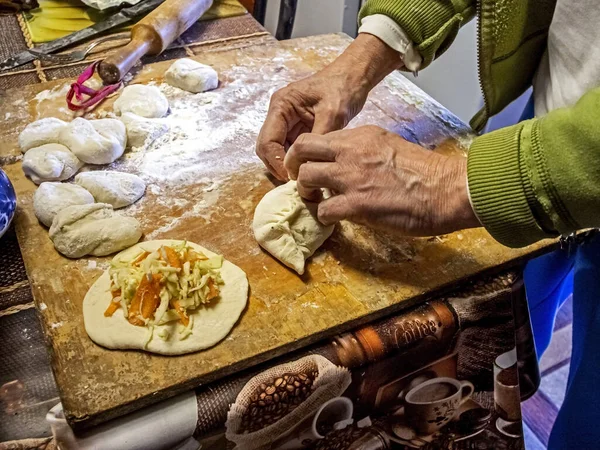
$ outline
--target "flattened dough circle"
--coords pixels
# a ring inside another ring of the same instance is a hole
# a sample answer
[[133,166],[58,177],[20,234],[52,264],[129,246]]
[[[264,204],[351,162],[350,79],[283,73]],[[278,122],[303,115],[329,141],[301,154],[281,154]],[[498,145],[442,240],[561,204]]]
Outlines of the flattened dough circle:
[[[111,299],[109,274],[106,270],[92,286],[84,298],[83,305],[84,325],[89,337],[97,344],[112,349],[136,349],[166,355],[177,355],[194,352],[214,346],[227,336],[238,320],[246,305],[248,297],[248,281],[244,271],[225,259],[220,273],[224,283],[221,287],[221,295],[217,302],[206,307],[201,307],[193,314],[194,318],[193,333],[183,340],[179,340],[178,321],[155,327],[153,337],[145,349],[144,346],[148,338],[148,328],[131,325],[124,316],[122,309],[117,310],[112,317],[103,317]],[[139,243],[116,255],[115,258],[132,258],[143,250],[152,252],[164,245],[171,246],[179,244],[183,241],[169,240],[156,240]],[[188,245],[210,257],[215,256],[215,253],[188,241]],[[169,338],[165,341],[157,335],[163,328],[169,332]]]

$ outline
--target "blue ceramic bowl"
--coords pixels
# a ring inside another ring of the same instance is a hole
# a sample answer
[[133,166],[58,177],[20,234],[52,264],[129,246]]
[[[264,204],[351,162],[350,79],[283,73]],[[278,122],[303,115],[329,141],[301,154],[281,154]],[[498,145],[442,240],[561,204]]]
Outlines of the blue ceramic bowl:
[[14,216],[16,208],[16,195],[13,187],[7,175],[0,168],[0,237],[7,231]]

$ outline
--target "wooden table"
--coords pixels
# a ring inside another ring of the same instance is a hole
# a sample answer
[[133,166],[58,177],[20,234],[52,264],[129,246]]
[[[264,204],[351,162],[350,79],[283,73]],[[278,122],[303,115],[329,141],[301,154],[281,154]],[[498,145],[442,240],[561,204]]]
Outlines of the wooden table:
[[[54,249],[46,231],[34,217],[31,199],[36,186],[23,176],[20,161],[5,167],[18,193],[17,233],[37,306],[40,312],[63,405],[68,421],[76,427],[96,424],[299,348],[412,305],[476,275],[504,269],[549,248],[549,242],[514,251],[497,244],[482,228],[434,238],[396,238],[345,222],[339,225],[331,238],[307,266],[307,274],[300,278],[259,249],[249,229],[255,204],[274,186],[254,152],[255,139],[265,115],[269,97],[276,89],[319,70],[334,59],[351,41],[345,35],[328,35],[199,54],[196,59],[213,66],[221,74],[219,90],[193,97],[165,87],[172,110],[170,138],[144,152],[130,153],[109,168],[140,174],[149,183],[146,197],[124,211],[141,221],[146,239],[174,238],[191,240],[222,254],[247,272],[252,290],[247,309],[229,337],[210,350],[178,357],[167,357],[132,351],[109,351],[92,343],[84,331],[81,304],[86,291],[107,265],[107,258],[86,258],[74,261],[61,257]],[[471,138],[468,127],[396,72],[374,89],[361,115],[350,125],[378,124],[424,146],[446,153],[464,153]],[[24,126],[36,118],[53,116],[69,120],[73,116],[64,106],[63,92],[69,81],[58,81],[0,93],[0,132],[4,141],[1,157],[18,159],[17,135]],[[169,61],[146,66],[131,82],[160,84]],[[94,115],[111,110],[111,98]]]

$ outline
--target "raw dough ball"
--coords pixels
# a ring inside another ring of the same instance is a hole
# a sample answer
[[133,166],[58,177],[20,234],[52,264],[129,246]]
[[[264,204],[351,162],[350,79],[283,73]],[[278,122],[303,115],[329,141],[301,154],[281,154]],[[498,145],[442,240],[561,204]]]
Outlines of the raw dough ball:
[[81,160],[90,164],[108,164],[116,160],[123,154],[126,143],[126,132],[124,124],[120,121],[116,119],[108,119],[88,120],[80,118],[76,118],[61,131],[59,138],[61,143],[66,146]]
[[143,196],[146,186],[144,181],[136,175],[114,171],[95,171],[93,172],[84,172],[79,174],[74,178],[76,183],[89,191],[93,196],[97,202],[111,204],[115,209],[124,207],[133,203]]
[[302,275],[304,272],[305,260],[314,254],[314,253],[332,233],[335,225],[325,226],[317,220],[317,203],[308,202],[302,199],[298,193],[295,181],[291,181],[286,184],[278,187],[266,194],[256,207],[253,223],[253,230],[256,239],[261,246],[284,264]]
[[199,93],[217,88],[218,84],[218,73],[211,67],[190,59],[184,58],[176,61],[172,64],[165,74],[165,79],[167,83],[175,87],[194,93]]
[[[245,309],[248,297],[248,281],[244,271],[227,260],[223,260],[223,265],[220,272],[224,285],[220,286],[220,297],[208,307],[201,307],[189,315],[193,318],[192,334],[183,340],[179,340],[172,324],[156,325],[153,331],[154,336],[148,343],[148,328],[130,324],[120,309],[110,317],[105,317],[104,312],[112,299],[110,291],[110,278],[108,270],[95,282],[86,295],[83,302],[83,314],[85,329],[92,340],[98,344],[111,349],[137,349],[165,355],[178,355],[197,351],[214,346],[228,335]],[[135,257],[143,251],[153,252],[162,246],[174,246],[182,244],[182,241],[160,240],[140,243],[116,255],[112,261],[128,260]],[[189,246],[211,258],[216,254],[196,244],[188,242]],[[164,330],[168,331],[170,336],[167,340],[156,336]]]
[[94,197],[85,189],[75,184],[55,182],[43,182],[36,191],[33,198],[33,205],[35,214],[39,221],[46,226],[50,227],[56,214],[64,208],[75,205],[94,204]]
[[67,124],[62,120],[55,118],[44,118],[28,124],[19,136],[19,144],[23,153],[27,152],[30,149],[51,143],[59,143],[59,133]]
[[134,218],[115,213],[111,205],[100,203],[70,206],[62,210],[55,216],[49,233],[56,249],[64,255],[70,258],[79,258],[86,255],[103,256],[119,251],[136,243],[142,235],[140,223]]
[[59,181],[67,179],[73,176],[83,165],[81,161],[66,147],[60,144],[46,144],[27,151],[23,158],[22,164],[22,168],[24,172],[34,183],[39,184],[44,181]]
[[169,106],[167,98],[161,93],[159,89],[154,86],[150,86],[139,84],[135,84],[124,88],[119,98],[115,101],[113,106],[115,113],[122,115],[129,112],[148,118],[158,118],[163,117],[167,114]]
[[144,118],[133,113],[123,113],[120,120],[125,124],[127,132],[127,143],[128,147],[135,149],[149,146],[157,139],[166,133],[169,129],[167,125],[156,120]]

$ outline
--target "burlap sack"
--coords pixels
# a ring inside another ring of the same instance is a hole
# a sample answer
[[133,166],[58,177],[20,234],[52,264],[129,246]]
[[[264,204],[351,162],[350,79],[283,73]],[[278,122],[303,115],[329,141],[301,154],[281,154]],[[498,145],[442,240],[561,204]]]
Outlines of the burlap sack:
[[[348,369],[336,366],[324,357],[317,355],[311,355],[298,360],[271,368],[251,379],[244,387],[238,395],[235,402],[230,408],[226,425],[226,438],[236,444],[236,449],[247,450],[268,449],[272,442],[315,413],[321,405],[333,398],[340,396],[351,383],[351,376]],[[318,374],[314,381],[312,394],[294,410],[273,424],[257,431],[245,434],[240,433],[242,418],[249,406],[252,394],[256,392],[260,385],[288,373],[294,374],[311,372],[316,370]]]

